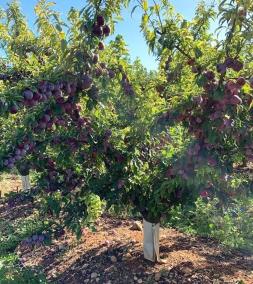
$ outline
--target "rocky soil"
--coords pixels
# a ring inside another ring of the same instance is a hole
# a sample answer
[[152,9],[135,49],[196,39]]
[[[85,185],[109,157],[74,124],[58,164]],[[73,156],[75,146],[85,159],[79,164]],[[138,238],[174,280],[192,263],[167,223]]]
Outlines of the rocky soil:
[[198,283],[202,284],[235,283],[253,284],[253,256],[237,251],[231,251],[221,247],[216,241],[206,238],[197,238],[189,236],[172,229],[161,229],[161,256],[165,263],[161,264],[154,264],[144,259],[142,252],[142,232],[134,224],[134,220],[121,220],[105,216],[96,223],[96,232],[92,232],[88,229],[84,229],[82,239],[78,242],[73,235],[68,232],[48,246],[43,246],[27,249],[19,245],[17,251],[23,264],[27,266],[40,266],[46,274],[50,282],[62,284],[99,283],[103,284],[160,283]]

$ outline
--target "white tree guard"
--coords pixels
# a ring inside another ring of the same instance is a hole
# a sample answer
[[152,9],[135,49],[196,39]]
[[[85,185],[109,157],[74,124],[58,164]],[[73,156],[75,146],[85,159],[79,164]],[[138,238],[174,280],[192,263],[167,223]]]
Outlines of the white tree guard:
[[153,262],[160,262],[159,243],[159,235],[160,223],[153,223],[147,222],[144,218],[143,221],[143,227],[144,239],[143,244],[144,258]]
[[21,176],[22,184],[23,191],[24,190],[29,190],[31,189],[30,178],[29,180],[29,175],[25,176]]

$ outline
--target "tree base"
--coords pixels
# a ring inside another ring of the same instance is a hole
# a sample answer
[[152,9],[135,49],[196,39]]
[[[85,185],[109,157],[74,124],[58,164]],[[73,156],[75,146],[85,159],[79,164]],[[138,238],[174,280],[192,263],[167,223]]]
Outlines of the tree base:
[[29,190],[31,189],[30,178],[29,180],[29,175],[25,176],[21,176],[22,183],[22,187],[24,191]]
[[143,219],[143,229],[144,239],[143,244],[144,258],[153,262],[161,262],[159,251],[159,235],[160,223],[151,223]]

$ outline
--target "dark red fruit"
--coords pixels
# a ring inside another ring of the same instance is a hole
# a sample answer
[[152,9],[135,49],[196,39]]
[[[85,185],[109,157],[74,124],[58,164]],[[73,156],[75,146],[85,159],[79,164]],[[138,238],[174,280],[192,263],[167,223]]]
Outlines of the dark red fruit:
[[228,57],[227,59],[226,57],[224,64],[225,64],[227,68],[232,68],[234,63],[234,59],[230,57]]
[[92,79],[89,75],[85,74],[84,76],[83,74],[82,81],[82,88],[85,90],[89,89],[91,87],[92,83]]
[[45,114],[42,119],[43,122],[48,123],[50,120],[51,119],[49,115]]
[[99,50],[104,50],[105,47],[103,42],[99,42],[98,46]]
[[188,60],[187,63],[189,66],[193,66],[195,63],[195,59],[192,58]]
[[99,60],[99,55],[98,54],[94,54],[93,57],[93,58],[92,60],[94,64],[97,64]]
[[243,67],[243,63],[238,60],[234,60],[234,62],[232,68],[233,70],[237,72],[241,71]]
[[52,83],[48,82],[47,85],[47,90],[52,92],[55,88],[55,85]]
[[241,104],[242,103],[242,99],[237,95],[235,95],[231,97],[230,100],[230,104],[234,105]]
[[65,100],[64,99],[63,97],[58,97],[57,99],[56,97],[56,102],[59,104],[63,104]]
[[98,77],[102,76],[103,72],[101,68],[97,67],[99,68],[96,68],[95,72],[96,76],[97,77]]
[[24,91],[23,95],[26,100],[32,100],[33,98],[33,92],[29,90],[25,90],[27,91]]
[[250,87],[253,88],[253,78],[252,76],[249,80]]
[[105,36],[109,36],[111,32],[111,30],[109,26],[107,25],[106,24],[103,28],[103,33]]
[[72,109],[72,105],[70,103],[66,103],[65,105],[64,103],[64,109],[66,112],[70,112]]
[[245,85],[246,81],[243,77],[239,77],[236,82],[240,87],[241,85],[241,87]]
[[46,129],[47,124],[44,122],[42,120],[39,124],[39,127],[42,129]]
[[12,105],[10,108],[10,113],[12,114],[16,114],[18,112],[18,108],[17,105]]
[[97,18],[96,23],[97,21],[98,26],[103,26],[105,22],[104,17],[102,15],[98,15]]
[[103,35],[103,30],[100,26],[96,25],[94,25],[92,31],[92,32],[95,36],[100,37]]
[[210,81],[214,80],[215,76],[214,72],[212,71],[206,71],[204,74],[205,78]]
[[55,92],[54,90],[54,95],[56,99],[61,97],[62,95],[62,91],[60,90],[56,90]]
[[226,68],[227,68],[226,64],[219,63],[218,65],[217,63],[217,67],[215,68],[217,68],[217,72],[221,74],[227,73],[226,72]]
[[115,78],[115,72],[113,70],[109,70],[108,73],[108,74],[111,79]]
[[39,92],[35,92],[33,95],[33,99],[39,101],[41,98],[41,94]]

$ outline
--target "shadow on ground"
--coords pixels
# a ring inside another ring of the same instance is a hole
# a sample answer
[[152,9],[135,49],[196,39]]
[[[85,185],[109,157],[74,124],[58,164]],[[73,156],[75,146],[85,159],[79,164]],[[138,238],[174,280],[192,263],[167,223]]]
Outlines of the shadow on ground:
[[[161,242],[161,256],[168,261],[166,264],[154,264],[143,259],[141,247],[140,243],[132,242],[125,244],[119,243],[109,246],[101,245],[84,252],[69,266],[62,271],[55,277],[50,278],[50,281],[54,281],[59,284],[101,283],[123,284],[140,283],[155,283],[155,275],[158,283],[194,283],[205,284],[214,283],[215,279],[220,281],[216,283],[235,283],[241,276],[247,284],[253,283],[253,274],[252,276],[253,261],[252,257],[243,254],[237,251],[229,251],[223,250],[218,246],[216,242],[205,238],[193,238],[185,236],[175,236],[164,237]],[[117,261],[113,262],[111,257],[116,256]],[[45,269],[46,273],[50,270]],[[56,261],[52,259],[52,262]]]

